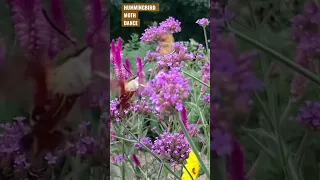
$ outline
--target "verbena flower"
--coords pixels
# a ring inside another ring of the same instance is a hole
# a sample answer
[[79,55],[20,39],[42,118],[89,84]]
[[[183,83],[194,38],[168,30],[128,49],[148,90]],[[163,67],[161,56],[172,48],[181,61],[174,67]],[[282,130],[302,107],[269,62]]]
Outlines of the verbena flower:
[[200,129],[199,129],[197,124],[191,124],[187,125],[187,128],[186,128],[188,132],[190,135],[191,136],[196,136],[200,134]]
[[171,111],[175,109],[181,112],[183,103],[188,97],[191,90],[191,86],[189,85],[190,79],[185,77],[177,70],[172,70],[166,73],[162,71],[157,74],[154,79],[153,79],[147,83],[143,94],[148,96],[150,100],[155,107],[155,110],[162,114],[170,114]]
[[[210,62],[207,62],[202,66],[201,71],[202,77],[202,81],[207,84],[210,84]],[[202,92],[205,92],[206,88],[207,87],[203,85],[201,89]]]
[[159,155],[162,159],[171,163],[171,165],[181,164],[187,158],[190,151],[190,146],[184,134],[164,132],[155,140],[153,145],[152,148],[152,152]]
[[[311,0],[306,6],[302,13],[295,16],[292,21],[292,37],[297,43],[297,48],[296,63],[311,71],[318,72],[320,68],[320,66],[317,61],[320,54],[320,19],[319,21],[320,14],[320,10],[315,1]],[[296,73],[292,81],[291,86],[291,93],[293,97],[293,100],[297,101],[303,97],[306,92],[308,85],[308,80],[301,75]]]
[[213,140],[211,146],[211,147],[217,154],[217,155],[221,156],[228,155],[231,153],[232,149],[232,135],[228,132],[224,131],[220,129],[214,129],[212,133],[212,136]]
[[210,93],[206,93],[208,94],[205,94],[203,98],[204,102],[209,103],[210,103]]
[[161,70],[168,70],[174,68],[182,68],[184,62],[191,60],[195,57],[194,56],[192,53],[188,53],[187,48],[183,44],[179,42],[175,42],[172,47],[172,48],[174,51],[175,52],[162,56],[161,55],[158,59],[157,64],[153,71],[154,72],[158,72]]
[[193,151],[190,151],[189,155],[186,161],[187,161],[186,165],[183,168],[183,173],[181,179],[182,180],[190,180],[194,179],[195,180],[198,176],[199,178],[200,172],[200,165],[199,161],[197,157]]
[[80,123],[77,130],[73,132],[73,136],[70,142],[71,143],[70,150],[74,155],[78,155],[81,157],[86,157],[91,156],[95,149],[97,144],[97,139],[92,136],[91,131],[91,125],[89,122]]
[[53,165],[56,164],[58,157],[56,156],[51,152],[50,152],[46,154],[44,158],[47,162],[49,165]]
[[141,99],[139,100],[134,101],[132,104],[132,111],[136,112],[140,114],[157,114],[157,112],[155,111],[153,106],[150,106],[150,101],[145,98],[146,97],[141,97]]
[[166,20],[159,23],[159,27],[161,27],[161,28],[166,30],[168,32],[172,33],[176,33],[181,31],[181,22],[172,17],[167,18]]
[[148,137],[144,137],[140,139],[140,143],[135,143],[135,148],[140,149],[138,150],[143,150],[144,148],[142,145],[142,144],[146,146],[150,149],[151,149],[153,144],[151,139]]
[[112,155],[111,158],[111,162],[116,163],[122,163],[122,161],[128,160],[128,157],[125,155]]
[[111,119],[115,119],[117,122],[120,121],[120,113],[118,109],[118,106],[120,102],[117,98],[115,99],[110,101],[110,115]]
[[198,24],[203,27],[205,27],[209,25],[210,21],[206,18],[202,18],[200,19],[199,19],[195,22]]
[[308,128],[314,131],[316,131],[320,130],[320,102],[316,101],[314,102],[310,101],[306,101],[304,106],[301,107],[298,114],[296,118],[296,120],[304,125]]
[[150,43],[159,41],[162,36],[168,33],[176,33],[181,31],[180,22],[172,17],[170,17],[167,19],[159,23],[159,26],[152,26],[146,29],[145,29],[144,33],[142,33],[141,41],[145,43]]
[[158,52],[149,50],[146,54],[145,58],[144,56],[144,61],[150,62],[154,62],[155,60],[155,62],[159,60],[160,56],[160,54]]

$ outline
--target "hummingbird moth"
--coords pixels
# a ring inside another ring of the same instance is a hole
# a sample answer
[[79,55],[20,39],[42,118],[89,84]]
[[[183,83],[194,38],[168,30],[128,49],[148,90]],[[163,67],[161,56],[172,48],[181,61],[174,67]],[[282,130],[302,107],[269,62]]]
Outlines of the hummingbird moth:
[[[117,84],[120,89],[119,103],[117,107],[120,111],[121,112],[126,109],[130,108],[130,104],[129,102],[131,98],[132,98],[139,87],[145,87],[144,85],[139,83],[139,78],[138,76],[134,76],[132,72],[127,69],[127,68],[123,63],[123,66],[126,70],[128,72],[132,75],[132,77],[126,81],[122,80],[115,81],[111,81],[111,84]],[[162,56],[174,53],[175,52],[172,48],[175,41],[173,36],[172,33],[167,33],[160,37],[158,44],[158,47],[160,55]],[[111,85],[111,87],[113,86],[114,87],[116,85]],[[145,65],[144,63],[143,68]]]
[[174,38],[172,33],[168,33],[164,34],[164,35],[160,37],[158,44],[159,51],[162,56],[174,53],[174,51],[172,47],[175,42]]
[[[73,46],[67,48],[62,51],[51,61],[41,61],[41,59],[36,59],[29,64],[29,68],[27,70],[27,76],[32,78],[34,80],[36,87],[36,92],[33,106],[28,118],[31,126],[31,132],[22,137],[20,143],[23,149],[28,151],[31,150],[36,154],[48,150],[52,150],[60,145],[64,142],[64,134],[62,129],[64,122],[64,120],[69,113],[79,97],[80,97],[91,82],[93,73],[91,66],[91,61],[92,47],[85,43],[81,43],[77,44],[74,42],[54,25],[44,10],[43,13],[51,27],[57,31],[62,36],[68,40]],[[108,10],[103,20],[104,21],[108,15],[109,11]],[[93,35],[100,27],[91,33]]]

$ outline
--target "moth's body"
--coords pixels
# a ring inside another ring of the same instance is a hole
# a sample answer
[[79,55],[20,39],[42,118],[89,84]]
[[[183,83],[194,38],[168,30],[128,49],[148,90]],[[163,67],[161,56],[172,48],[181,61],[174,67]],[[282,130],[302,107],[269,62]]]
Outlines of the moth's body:
[[174,42],[174,38],[172,34],[173,33],[168,33],[164,35],[160,38],[159,42],[160,54],[161,56],[169,54],[173,52],[173,49],[172,48],[175,41]]
[[135,77],[133,78],[124,84],[125,85],[124,87],[125,91],[133,92],[137,90],[139,87],[139,83],[138,79],[139,81],[138,77]]
[[[25,136],[22,140],[22,144],[27,149],[31,148],[36,154],[43,150],[51,150],[63,142],[63,130],[66,123],[65,120],[67,116],[75,104],[78,98],[90,84],[92,79],[91,60],[92,49],[90,47],[83,45],[79,45],[65,50],[51,62],[53,63],[45,65],[37,69],[41,73],[34,73],[34,79],[38,87],[34,105],[29,116],[29,121],[32,128],[31,133]],[[40,77],[44,75],[44,79]]]

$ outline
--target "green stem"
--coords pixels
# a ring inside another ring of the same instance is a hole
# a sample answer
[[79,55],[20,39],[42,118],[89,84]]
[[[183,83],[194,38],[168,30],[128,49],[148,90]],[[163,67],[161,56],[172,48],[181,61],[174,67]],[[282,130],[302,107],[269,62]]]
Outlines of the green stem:
[[205,40],[206,50],[207,54],[209,51],[209,47],[208,42],[207,33],[205,27],[203,27],[204,36]]
[[205,173],[208,179],[210,179],[210,173],[204,163],[199,153],[199,152],[196,147],[184,125],[182,121],[181,115],[180,114],[179,122],[178,120],[180,126],[182,129],[187,138],[190,145],[193,151],[197,157],[201,166],[201,167]]
[[194,180],[194,179],[189,171],[185,166],[184,164],[183,167],[187,172],[190,178],[191,176],[192,180]]
[[209,88],[210,88],[210,86],[199,79],[191,74],[183,70],[181,70],[182,72],[189,76],[193,79],[199,82],[205,86]]

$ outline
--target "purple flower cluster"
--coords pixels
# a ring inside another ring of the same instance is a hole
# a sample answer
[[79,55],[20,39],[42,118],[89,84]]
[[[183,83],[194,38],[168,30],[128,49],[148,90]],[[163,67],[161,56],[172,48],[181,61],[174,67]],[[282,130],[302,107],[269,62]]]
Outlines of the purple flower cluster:
[[118,109],[118,106],[120,102],[117,98],[115,99],[110,101],[110,118],[113,119],[115,119],[118,123],[120,120],[120,113]]
[[173,44],[172,48],[174,51],[175,52],[162,56],[158,57],[157,65],[154,69],[153,72],[158,72],[161,70],[166,70],[174,68],[178,68],[178,69],[182,68],[182,63],[186,61],[191,60],[194,58],[194,55],[190,53],[188,53],[187,49],[182,43],[178,42],[177,42]]
[[200,129],[198,128],[198,124],[188,124],[186,128],[188,132],[190,135],[191,136],[195,136],[199,134],[200,134]]
[[230,132],[226,132],[220,129],[214,129],[212,133],[212,135],[214,138],[214,140],[211,145],[211,148],[214,149],[219,156],[228,155],[231,153],[232,149],[232,136],[228,133]]
[[[210,62],[206,62],[204,65],[203,67],[202,65],[201,71],[202,77],[202,81],[207,84],[210,84]],[[204,86],[202,86],[201,91],[204,92],[206,91],[206,87]]]
[[135,148],[140,149],[138,150],[143,150],[144,149],[142,145],[143,144],[149,148],[151,149],[153,144],[150,138],[148,137],[144,137],[140,139],[140,142],[142,143],[135,143]]
[[306,101],[305,105],[302,107],[301,107],[297,116],[296,119],[298,121],[304,125],[308,128],[314,131],[319,131],[320,129],[320,102],[316,102]]
[[187,158],[190,151],[191,151],[190,146],[184,134],[174,133],[174,134],[167,132],[163,132],[165,133],[159,135],[161,136],[156,138],[152,147],[152,152],[159,155],[162,159],[171,163],[171,165],[174,165],[183,163],[186,158]]
[[[315,62],[317,57],[319,57],[320,53],[320,10],[316,2],[312,0],[305,8],[303,13],[295,16],[292,22],[293,26],[292,27],[292,37],[297,43],[297,49],[296,62],[300,65],[312,71],[317,72],[320,67],[320,65]],[[298,100],[303,97],[305,93],[308,86],[308,80],[301,75],[295,74],[291,84],[291,93],[295,99],[293,100]]]
[[47,162],[49,165],[53,165],[56,164],[58,157],[51,152],[48,152],[44,157],[44,158]]
[[0,156],[5,156],[8,154],[16,153],[20,150],[20,146],[19,141],[23,135],[24,135],[29,131],[27,127],[25,126],[23,122],[24,118],[20,117],[17,117],[13,123],[9,123],[3,124],[0,125],[1,131],[3,132],[0,136]]
[[200,19],[199,19],[195,22],[198,24],[203,27],[205,27],[209,25],[210,21],[206,18],[202,18]]
[[155,107],[155,110],[162,114],[170,114],[174,108],[179,111],[181,111],[183,106],[183,102],[187,99],[191,90],[191,86],[189,84],[190,79],[186,78],[177,70],[173,70],[166,72],[162,71],[157,74],[154,79],[153,79],[146,84],[146,88],[142,94],[149,96],[150,100]]
[[149,62],[154,62],[158,61],[160,57],[160,53],[157,53],[159,52],[149,50],[146,54],[145,58],[144,56],[144,61]]
[[111,158],[111,162],[116,163],[122,163],[122,161],[128,160],[128,157],[125,155],[112,155]]
[[206,93],[208,94],[205,94],[203,98],[204,102],[209,103],[210,103],[210,93]]
[[142,42],[149,43],[156,42],[164,35],[168,33],[176,33],[181,31],[180,22],[172,17],[169,17],[169,18],[159,24],[159,26],[153,26],[146,29],[145,30],[141,38],[140,38]]
[[83,157],[93,154],[95,148],[98,143],[97,141],[92,135],[90,131],[91,129],[91,125],[89,122],[85,122],[81,124],[80,124],[77,130],[78,131],[73,132],[72,137],[73,135],[72,141],[70,141],[69,147],[71,152],[76,155]]
[[150,102],[144,97],[143,97],[139,100],[137,100],[132,103],[132,111],[136,112],[140,114],[148,114],[152,113],[155,114],[157,113],[151,105],[150,107]]
[[211,125],[213,129],[211,132],[212,143],[211,148],[219,155],[231,154],[231,145],[233,137],[232,129],[245,122],[239,122],[239,120],[246,118],[240,118],[250,113],[252,106],[252,101],[251,97],[254,92],[262,87],[262,82],[257,78],[253,72],[254,64],[254,60],[258,59],[259,55],[256,51],[246,52],[240,54],[236,45],[235,38],[232,34],[228,36],[222,36],[217,29],[222,26],[226,19],[230,19],[232,13],[228,15],[223,13],[221,7],[218,2],[212,6],[215,13],[216,13],[210,24],[214,24],[213,30],[216,30],[216,33],[211,34],[212,44],[211,52],[212,57],[215,61],[215,65],[211,71],[213,85],[214,89],[211,90],[210,96],[213,96],[214,102],[211,113]]

